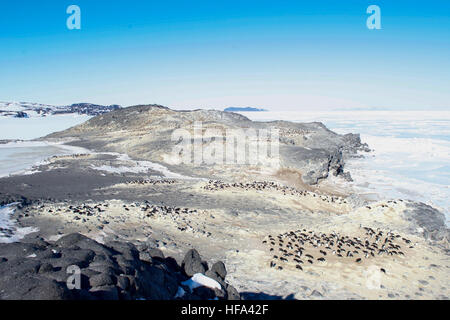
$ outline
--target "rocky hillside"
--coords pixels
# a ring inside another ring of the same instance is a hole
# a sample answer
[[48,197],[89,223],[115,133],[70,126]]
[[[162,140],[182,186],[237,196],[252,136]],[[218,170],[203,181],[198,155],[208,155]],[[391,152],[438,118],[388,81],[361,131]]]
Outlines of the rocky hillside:
[[[194,122],[201,122],[203,131],[210,128],[218,129],[224,132],[228,129],[269,129],[274,128],[279,130],[279,140],[280,166],[277,170],[289,169],[297,172],[306,184],[315,184],[330,174],[339,175],[344,175],[344,157],[353,155],[359,150],[367,150],[367,146],[361,143],[359,135],[354,134],[340,135],[328,130],[322,123],[296,123],[283,121],[265,122],[254,122],[239,114],[235,113],[210,110],[176,111],[159,105],[142,105],[117,110],[94,118],[80,125],[61,132],[52,134],[44,139],[71,138],[77,140],[73,144],[100,151],[111,151],[125,153],[134,158],[162,163],[170,168],[187,174],[206,177],[205,172],[205,167],[209,167],[208,178],[225,178],[236,174],[236,165],[229,166],[185,164],[181,165],[173,162],[171,158],[172,152],[176,142],[170,140],[175,129],[184,129],[193,133]],[[263,166],[252,166],[253,171],[264,170]],[[249,166],[241,166],[239,171],[240,175]],[[203,142],[204,147],[210,142]]]

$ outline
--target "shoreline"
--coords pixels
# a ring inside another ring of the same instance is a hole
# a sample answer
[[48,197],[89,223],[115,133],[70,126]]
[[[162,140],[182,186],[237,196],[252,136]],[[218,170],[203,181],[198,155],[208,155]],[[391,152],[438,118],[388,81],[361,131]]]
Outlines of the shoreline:
[[[58,142],[26,140],[19,140],[15,141],[12,141],[0,144],[0,152],[10,148],[11,154],[7,154],[5,158],[0,158],[0,161],[9,161],[10,158],[15,158],[10,161],[16,161],[14,151],[17,150],[22,159],[18,159],[26,163],[18,166],[11,170],[5,171],[0,171],[0,178],[17,175],[24,175],[33,173],[32,169],[48,162],[48,160],[55,156],[76,154],[83,153],[89,153],[90,151],[86,149],[66,144],[64,141]],[[34,159],[29,159],[34,150],[35,154]],[[21,148],[26,148],[23,152]],[[48,148],[46,150],[42,148]]]

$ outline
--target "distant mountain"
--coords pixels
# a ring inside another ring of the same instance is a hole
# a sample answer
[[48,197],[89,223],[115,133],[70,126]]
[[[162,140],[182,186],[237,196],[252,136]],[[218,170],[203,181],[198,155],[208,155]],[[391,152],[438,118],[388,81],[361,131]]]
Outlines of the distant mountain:
[[78,104],[73,104],[69,106],[63,107],[62,111],[61,109],[57,110],[54,114],[75,113],[88,115],[95,116],[107,113],[121,108],[122,107],[118,105],[114,105],[106,106],[87,103],[76,103]]
[[268,110],[255,108],[249,107],[230,107],[223,110],[226,112],[263,112]]
[[68,106],[56,106],[36,103],[22,102],[0,102],[0,116],[21,118],[40,117],[44,117],[49,115],[72,114],[82,114],[91,116],[95,116],[107,113],[122,107],[118,105],[114,105],[106,106],[87,103],[79,103]]

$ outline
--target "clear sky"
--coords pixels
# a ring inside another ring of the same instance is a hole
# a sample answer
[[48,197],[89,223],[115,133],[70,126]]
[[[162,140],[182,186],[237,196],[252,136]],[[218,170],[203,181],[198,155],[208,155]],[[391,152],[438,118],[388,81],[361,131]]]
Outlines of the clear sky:
[[[157,103],[178,108],[222,108],[230,106],[264,107],[273,110],[329,109],[342,108],[450,109],[450,0],[409,1],[399,0],[343,0],[279,1],[227,0],[190,1],[116,0],[39,0],[0,1],[0,101],[27,101],[61,105],[82,102],[129,105],[148,103]],[[81,7],[81,30],[69,30],[66,25],[68,6],[73,4]],[[373,4],[381,8],[381,30],[369,30],[366,25],[368,6]]]

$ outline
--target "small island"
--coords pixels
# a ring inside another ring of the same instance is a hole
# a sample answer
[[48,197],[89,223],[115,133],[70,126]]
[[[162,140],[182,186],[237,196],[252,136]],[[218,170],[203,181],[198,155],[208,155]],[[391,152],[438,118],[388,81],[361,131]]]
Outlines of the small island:
[[248,107],[230,107],[223,110],[226,112],[264,112],[268,110],[263,109]]

